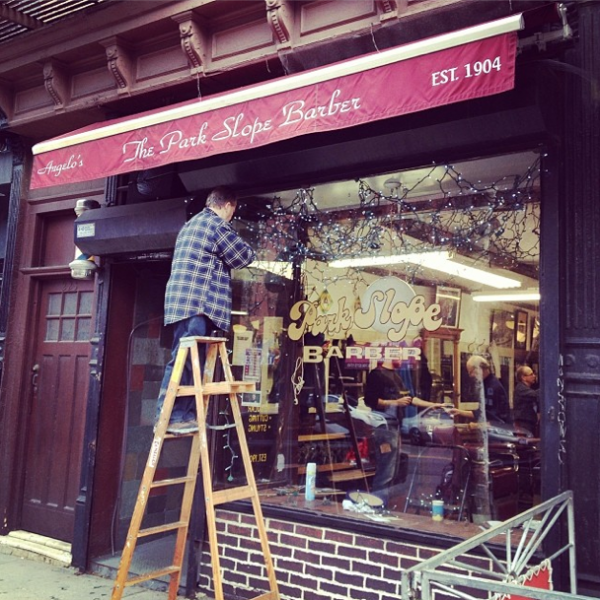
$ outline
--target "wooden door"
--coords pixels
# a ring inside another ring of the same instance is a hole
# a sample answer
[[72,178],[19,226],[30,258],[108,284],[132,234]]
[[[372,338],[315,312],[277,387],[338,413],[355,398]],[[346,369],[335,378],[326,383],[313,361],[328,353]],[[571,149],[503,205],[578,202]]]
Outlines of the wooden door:
[[22,510],[22,529],[71,543],[73,534],[75,502],[78,494],[85,422],[90,352],[90,338],[92,330],[93,281],[65,279],[42,282],[37,317],[38,333],[35,345],[34,363],[31,372],[31,398],[25,431],[27,436],[24,490]]

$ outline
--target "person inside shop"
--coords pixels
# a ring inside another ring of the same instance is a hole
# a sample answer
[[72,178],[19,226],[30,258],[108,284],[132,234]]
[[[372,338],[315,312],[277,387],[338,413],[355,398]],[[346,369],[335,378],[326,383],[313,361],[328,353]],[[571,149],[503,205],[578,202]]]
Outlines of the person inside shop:
[[536,374],[529,366],[525,365],[517,368],[516,375],[516,383],[514,391],[514,422],[516,426],[529,432],[535,437],[538,433],[539,403],[539,389],[532,388],[536,382]]
[[[186,223],[179,232],[176,240],[169,279],[167,283],[164,305],[164,323],[173,327],[172,356],[165,369],[157,402],[156,423],[158,422],[173,369],[180,339],[187,336],[222,335],[229,331],[231,318],[231,269],[240,269],[249,265],[255,258],[255,251],[235,231],[230,224],[237,206],[237,198],[234,191],[226,187],[215,187],[208,196],[205,208]],[[197,431],[195,397],[177,397],[174,405],[167,431],[174,434],[183,434]],[[187,363],[182,378],[182,385],[191,383],[191,367]],[[200,360],[203,366],[203,353]]]
[[[314,362],[303,365],[303,376],[304,380],[298,403],[299,403],[299,413],[300,421],[302,425],[310,421],[310,409],[317,409],[319,402],[322,405],[328,401],[325,395],[325,363],[323,359],[319,362]],[[323,333],[314,334],[308,332],[304,335],[303,342],[305,346],[320,347],[323,355],[324,357],[330,344],[325,338]]]
[[412,405],[420,407],[440,406],[438,404],[410,396],[398,371],[402,365],[402,361],[394,359],[385,359],[367,375],[364,402],[370,409],[385,414],[387,425],[381,425],[375,428],[372,435],[372,441],[375,447],[376,465],[376,470],[372,485],[372,491],[387,503],[389,496],[389,489],[396,477],[400,459],[400,428],[405,407]]
[[484,401],[484,412],[481,407],[475,410],[467,410],[452,408],[447,411],[452,415],[479,421],[484,420],[490,423],[505,423],[510,424],[512,421],[508,396],[502,384],[493,373],[487,359],[479,355],[471,355],[466,364],[466,368],[473,385],[474,395],[480,403]]

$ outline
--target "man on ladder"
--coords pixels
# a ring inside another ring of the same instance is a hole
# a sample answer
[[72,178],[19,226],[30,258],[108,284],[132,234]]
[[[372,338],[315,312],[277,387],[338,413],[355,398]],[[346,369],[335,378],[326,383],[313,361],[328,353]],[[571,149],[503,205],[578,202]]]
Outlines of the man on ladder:
[[[224,593],[217,535],[216,512],[218,506],[233,500],[250,500],[260,543],[269,590],[254,600],[279,600],[279,594],[258,492],[238,400],[238,393],[255,390],[254,382],[235,381],[229,364],[225,338],[208,335],[214,326],[224,331],[229,331],[231,311],[230,269],[246,267],[256,257],[252,248],[238,236],[229,224],[236,209],[236,197],[231,190],[221,187],[213,190],[207,200],[206,208],[183,227],[177,238],[165,302],[165,323],[175,325],[172,358],[166,369],[159,398],[154,437],[142,478],[112,594],[112,600],[121,600],[126,586],[165,576],[169,577],[168,598],[172,600],[176,598],[183,568],[184,548],[190,526],[199,465],[202,473],[203,492],[216,600],[224,600]],[[207,432],[210,427],[206,422],[211,396],[228,395],[233,422],[226,427],[236,429],[246,482],[220,490],[214,490]],[[173,555],[168,564],[129,578],[132,559],[139,539],[164,534],[175,535]],[[148,526],[143,522],[148,500],[153,490],[172,486],[182,488],[182,499],[178,518],[162,524]],[[191,437],[186,474],[182,476],[156,476],[164,441]],[[216,360],[220,359],[225,381],[213,382]]]
[[[245,268],[255,259],[254,250],[234,231],[230,224],[237,206],[237,198],[232,189],[217,186],[208,196],[205,208],[186,223],[178,235],[175,246],[170,275],[166,288],[164,321],[165,325],[173,325],[172,357],[165,370],[157,403],[156,422],[159,418],[173,369],[181,337],[209,336],[214,329],[229,332],[231,316],[231,285],[230,270]],[[176,400],[167,432],[174,434],[192,433],[197,430],[194,397],[181,397]],[[189,383],[191,379],[190,367],[186,365],[182,383]]]

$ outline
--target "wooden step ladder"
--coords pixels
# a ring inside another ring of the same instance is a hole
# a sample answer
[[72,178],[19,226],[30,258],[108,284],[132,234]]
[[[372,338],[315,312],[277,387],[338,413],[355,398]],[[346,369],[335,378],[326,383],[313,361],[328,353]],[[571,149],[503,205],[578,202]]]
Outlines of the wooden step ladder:
[[[185,546],[192,510],[193,497],[200,463],[201,467],[215,596],[215,600],[224,600],[216,526],[216,506],[230,501],[246,499],[251,500],[270,590],[258,596],[253,600],[276,600],[280,598],[249,452],[237,397],[238,393],[256,391],[254,382],[234,381],[227,355],[225,338],[201,337],[181,338],[165,399],[145,468],[116,578],[111,600],[121,600],[125,587],[169,575],[168,600],[176,600],[181,577]],[[206,419],[211,395],[228,395],[233,419],[231,427],[236,429],[246,480],[246,485],[213,491],[211,462],[209,456]],[[175,546],[171,565],[127,579],[138,539],[144,537],[170,531],[176,532]],[[146,507],[151,491],[157,487],[184,486],[179,518],[176,522],[141,529]],[[192,437],[186,475],[182,477],[154,480],[164,441],[179,438]],[[198,419],[198,432],[182,435],[173,435],[166,432],[176,397],[194,395]],[[192,361],[193,385],[180,385],[184,369],[188,360]],[[213,382],[217,354],[220,359],[225,381]],[[201,372],[199,344],[205,344],[207,351],[203,378]]]

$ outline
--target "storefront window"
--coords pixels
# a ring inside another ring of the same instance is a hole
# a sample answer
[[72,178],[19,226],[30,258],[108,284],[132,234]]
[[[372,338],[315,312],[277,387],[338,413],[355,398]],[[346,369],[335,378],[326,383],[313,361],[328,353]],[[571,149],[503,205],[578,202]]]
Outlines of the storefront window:
[[[539,153],[526,152],[401,172],[396,171],[241,200],[238,228],[257,247],[257,262],[235,275],[231,359],[235,377],[256,382],[256,392],[241,395],[248,442],[263,502],[329,511],[373,511],[387,519],[403,513],[461,521],[505,520],[539,500],[539,402],[536,391],[539,360],[539,241],[540,219]],[[226,486],[243,473],[234,440],[225,432],[216,477]],[[316,463],[315,500],[306,500],[307,467]],[[216,419],[228,412],[225,404]]]

